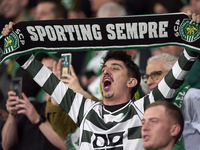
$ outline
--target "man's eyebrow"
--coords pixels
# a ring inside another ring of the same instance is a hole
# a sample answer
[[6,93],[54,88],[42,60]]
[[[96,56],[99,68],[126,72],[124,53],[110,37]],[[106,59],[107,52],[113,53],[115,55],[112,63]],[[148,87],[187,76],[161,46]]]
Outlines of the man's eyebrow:
[[148,120],[160,120],[156,117],[153,117]]
[[[110,65],[114,66],[118,66],[122,68],[123,68],[122,65],[121,65],[117,63],[113,63]],[[103,66],[102,64],[102,68],[106,67],[107,65],[104,64]]]
[[[159,120],[159,119],[155,117],[152,117],[147,120],[155,120],[153,119]],[[140,121],[144,121],[148,119],[144,119],[144,118]]]
[[120,64],[116,63],[112,63],[111,65],[116,65],[122,68],[123,68]]

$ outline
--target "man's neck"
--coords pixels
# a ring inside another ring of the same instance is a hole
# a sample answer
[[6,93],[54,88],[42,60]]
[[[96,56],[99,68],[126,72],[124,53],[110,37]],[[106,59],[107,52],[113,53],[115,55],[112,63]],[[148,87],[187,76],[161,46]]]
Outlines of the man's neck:
[[107,106],[109,105],[104,105],[105,109],[111,112],[113,112],[125,106],[128,102],[125,103],[117,105]]
[[111,98],[107,98],[107,100],[105,97],[103,101],[104,105],[112,106],[115,105],[119,105],[125,103],[127,103],[131,98],[132,97],[127,94],[125,94],[121,95],[121,96],[116,98],[116,96]]

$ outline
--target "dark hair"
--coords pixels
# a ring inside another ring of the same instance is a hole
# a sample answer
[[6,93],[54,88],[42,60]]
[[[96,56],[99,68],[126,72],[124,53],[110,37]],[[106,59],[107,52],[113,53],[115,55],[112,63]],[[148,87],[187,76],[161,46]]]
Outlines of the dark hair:
[[106,55],[103,59],[103,64],[104,66],[106,62],[110,59],[120,60],[120,61],[124,62],[124,63],[127,68],[128,72],[128,76],[131,77],[136,78],[136,79],[138,82],[136,86],[131,89],[131,98],[133,98],[134,94],[135,94],[139,87],[141,78],[141,74],[140,74],[138,66],[137,66],[131,58],[132,57],[125,52],[127,51],[119,50],[116,50],[112,51],[108,51]]
[[153,103],[152,103],[147,106],[147,109],[153,107],[158,106],[160,105],[165,107],[165,111],[168,118],[169,117],[170,120],[175,124],[179,124],[181,128],[180,132],[179,133],[176,137],[176,141],[174,142],[177,142],[181,136],[183,131],[184,125],[184,120],[181,110],[175,105],[167,101],[157,101]]

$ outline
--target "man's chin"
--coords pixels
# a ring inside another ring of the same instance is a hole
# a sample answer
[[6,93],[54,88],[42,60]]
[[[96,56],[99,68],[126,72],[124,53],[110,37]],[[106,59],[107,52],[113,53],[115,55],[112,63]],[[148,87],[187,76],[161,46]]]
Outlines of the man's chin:
[[150,150],[150,147],[147,145],[143,145],[143,148],[146,150]]
[[105,94],[104,97],[104,99],[109,99],[113,98],[114,95],[112,94]]
[[153,149],[152,144],[150,143],[143,143],[143,147],[145,150],[149,150]]

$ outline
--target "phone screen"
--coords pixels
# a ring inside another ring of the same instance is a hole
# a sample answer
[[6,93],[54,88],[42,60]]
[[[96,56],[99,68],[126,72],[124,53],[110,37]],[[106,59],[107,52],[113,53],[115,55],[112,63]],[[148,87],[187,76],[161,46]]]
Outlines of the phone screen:
[[71,53],[64,53],[66,54],[61,54],[61,79],[65,78],[63,76],[63,75],[70,74],[70,68],[69,68],[71,63],[72,57]]

